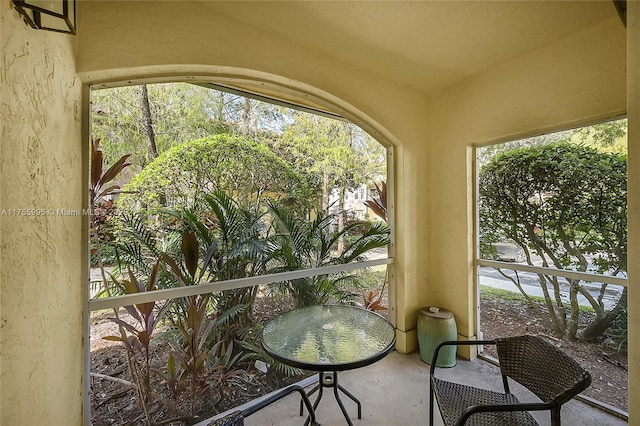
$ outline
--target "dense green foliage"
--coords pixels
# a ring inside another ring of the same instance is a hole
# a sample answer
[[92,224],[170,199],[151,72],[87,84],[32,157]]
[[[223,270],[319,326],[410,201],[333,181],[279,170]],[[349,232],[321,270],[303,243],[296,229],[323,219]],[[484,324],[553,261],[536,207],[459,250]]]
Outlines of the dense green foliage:
[[[139,213],[122,212],[118,224],[117,240],[113,242],[119,259],[115,276],[129,276],[128,280],[116,279],[111,294],[116,294],[119,287],[129,293],[165,288],[193,286],[267,274],[348,263],[359,260],[371,250],[386,247],[389,242],[389,229],[384,223],[353,222],[340,231],[334,230],[334,216],[318,213],[311,220],[272,200],[244,205],[235,201],[223,191],[217,190],[203,196],[203,202],[198,211],[182,207],[161,209],[157,212],[163,219],[149,224]],[[220,392],[224,392],[224,381],[235,375],[239,368],[247,368],[256,360],[261,360],[280,373],[300,373],[270,358],[259,346],[260,326],[254,315],[254,303],[261,288],[256,285],[170,300],[162,304],[145,304],[126,308],[135,318],[142,317],[134,308],[156,321],[164,314],[164,319],[170,322],[177,338],[173,344],[167,367],[162,373],[165,382],[175,392],[184,387],[190,393],[191,417],[195,411],[196,395],[217,385]],[[261,290],[288,294],[299,306],[331,302],[353,303],[362,274],[345,272],[297,279],[278,283]],[[137,361],[144,379],[139,386],[148,381],[146,349],[152,336],[149,320],[132,325],[114,318],[123,328],[121,336],[113,336],[113,340],[121,341]],[[357,236],[342,250],[335,249],[340,236],[357,229]],[[146,392],[140,392],[143,405],[153,396]],[[144,336],[142,351],[131,345]]]
[[[361,260],[366,253],[373,249],[385,247],[389,244],[389,229],[385,223],[377,222],[372,224],[360,221],[351,222],[343,228],[332,231],[336,216],[319,212],[314,220],[306,220],[288,209],[271,204],[270,209],[274,231],[274,237],[270,238],[271,246],[269,257],[276,263],[272,272],[317,268]],[[355,294],[346,292],[343,290],[356,288],[360,276],[351,272],[350,274],[319,275],[282,282],[281,286],[294,297],[298,306],[307,306],[327,303],[333,299],[344,303],[354,298]],[[355,230],[360,230],[354,238],[341,249],[338,243],[338,239]]]
[[152,211],[157,208],[167,206],[179,206],[183,208],[198,210],[203,203],[205,194],[219,189],[231,194],[243,203],[258,203],[265,197],[279,199],[287,198],[293,201],[306,200],[307,186],[300,176],[284,161],[263,145],[238,135],[221,134],[175,146],[164,152],[155,160],[147,166],[124,187],[125,193],[118,203],[121,208],[131,209],[142,206]]
[[[533,265],[534,258],[541,260],[542,266],[586,272],[616,275],[626,271],[627,253],[626,192],[627,188],[626,157],[620,154],[602,152],[596,149],[565,142],[518,148],[498,154],[482,168],[479,183],[481,240],[485,244],[497,241],[511,241],[524,250],[527,263]],[[538,275],[549,314],[538,313],[547,317],[554,332],[560,336],[590,340],[600,335],[626,305],[626,290],[617,305],[610,313],[604,309],[603,299],[606,284],[602,286],[600,297],[594,298],[579,280],[568,280],[569,291],[568,300],[562,300],[559,278],[543,275]],[[578,295],[584,296],[597,313],[594,321],[582,329],[578,329]],[[525,293],[517,280],[512,281]]]
[[[147,85],[151,117],[156,136],[157,149],[162,152],[176,145],[208,136],[226,132],[230,129],[223,116],[223,111],[228,101],[222,93],[209,90],[200,86],[184,83]],[[150,162],[147,153],[139,94],[141,86],[128,86],[123,87],[91,91],[92,135],[109,142],[103,144],[106,163],[110,164],[124,154],[132,154],[132,162],[136,168],[141,168]]]
[[[92,92],[92,135],[105,139],[105,161],[108,166],[123,154],[131,154],[132,167],[122,179],[141,179],[133,174],[147,169],[157,156],[179,145],[221,134],[236,135],[266,147],[289,166],[284,169],[284,179],[290,179],[289,171],[294,170],[304,183],[304,195],[293,194],[300,199],[305,198],[308,204],[326,210],[331,191],[338,190],[339,202],[335,207],[341,211],[345,191],[383,179],[385,172],[385,149],[367,133],[350,123],[317,116],[191,84],[181,83],[168,83],[97,90]],[[155,207],[150,199],[157,195],[160,205],[181,205],[182,198],[173,203],[157,190],[153,189],[143,196],[142,203],[149,202],[148,207]],[[167,173],[146,171],[153,178],[167,179]],[[227,187],[221,186],[238,200],[242,200],[242,195]],[[196,190],[184,194],[183,198],[193,202],[191,197]],[[344,217],[338,216],[339,226],[343,226]]]
[[295,112],[289,125],[285,126],[283,134],[272,142],[273,149],[290,162],[296,170],[303,174],[316,194],[322,194],[323,201],[318,207],[327,209],[326,201],[330,192],[336,187],[341,192],[356,188],[361,184],[369,184],[385,173],[385,150],[379,143],[361,129],[349,123],[303,113]]

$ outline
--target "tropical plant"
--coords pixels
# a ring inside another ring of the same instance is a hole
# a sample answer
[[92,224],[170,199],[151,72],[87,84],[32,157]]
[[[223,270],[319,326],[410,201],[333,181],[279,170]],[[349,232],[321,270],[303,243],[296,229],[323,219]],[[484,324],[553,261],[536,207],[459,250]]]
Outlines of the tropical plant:
[[242,351],[235,351],[233,341],[227,347],[224,342],[220,341],[210,349],[208,363],[207,380],[208,386],[216,391],[217,395],[215,405],[219,404],[224,398],[232,396],[231,386],[241,374],[241,369],[237,367],[237,363],[243,356]]
[[[387,184],[384,180],[379,183],[374,183],[377,193],[377,197],[370,200],[367,200],[363,203],[385,222],[387,222]],[[383,303],[384,292],[388,279],[388,270],[386,270],[384,279],[381,288],[378,290],[372,290],[367,293],[363,292],[362,296],[363,300],[363,305],[366,309],[374,311],[383,311],[388,309]]]
[[[133,276],[153,276],[154,288],[194,286],[294,269],[318,267],[357,261],[369,250],[388,244],[388,228],[382,223],[353,222],[340,232],[331,231],[335,217],[321,215],[309,222],[282,205],[271,202],[268,207],[253,205],[241,206],[223,191],[217,190],[203,196],[203,204],[198,212],[188,209],[161,209],[157,212],[163,219],[152,224],[141,215],[129,212],[121,212],[117,244],[121,268],[129,271],[130,279],[121,285],[124,291],[131,292],[140,287]],[[172,345],[165,371],[153,370],[164,378],[169,387],[176,396],[182,383],[188,383],[192,417],[195,412],[198,394],[214,385],[218,391],[218,399],[225,397],[227,387],[237,379],[237,364],[261,358],[272,366],[270,371],[291,374],[300,372],[285,367],[266,356],[257,343],[257,325],[253,315],[253,307],[258,291],[257,285],[176,299],[169,303],[165,317],[172,325],[178,337]],[[356,294],[346,290],[355,287],[357,276],[344,273],[281,284],[295,294],[301,306],[310,303],[322,303],[332,299],[345,301]],[[126,344],[134,339],[145,341],[144,329],[115,319],[127,334],[119,340]],[[356,236],[342,252],[336,252],[335,247],[341,233],[351,232]],[[162,268],[148,266],[154,259],[159,259]]]
[[174,147],[164,152],[155,160],[146,166],[126,187],[127,191],[135,192],[135,195],[123,195],[118,202],[120,207],[133,210],[142,206],[150,212],[162,207],[174,207],[194,211],[197,215],[205,209],[204,196],[216,190],[223,190],[238,200],[242,200],[242,205],[259,204],[264,197],[279,199],[285,198],[293,201],[306,199],[306,185],[300,176],[285,161],[278,157],[264,145],[237,135],[220,134],[215,136],[185,143]]
[[109,220],[114,214],[114,208],[113,201],[105,197],[111,197],[120,192],[120,186],[112,182],[130,165],[128,161],[130,155],[123,155],[110,167],[105,172],[103,154],[100,148],[100,139],[93,139],[91,145],[91,175],[89,200],[91,208],[90,225],[90,234],[91,252],[94,256],[101,273],[103,292],[111,297],[111,291],[103,262],[103,246],[110,243],[113,239]]
[[367,291],[362,291],[363,306],[365,309],[370,310],[375,312],[382,311],[387,311],[389,308],[383,305],[382,294],[374,290]]
[[[169,227],[165,228],[152,228],[142,212],[119,211],[117,217],[113,231],[115,239],[112,243],[116,250],[117,266],[120,272],[132,269],[137,273],[143,275],[148,275],[151,267],[160,256],[164,252],[177,256],[180,251],[181,234],[180,230]],[[158,286],[164,288],[171,286],[172,282],[168,280],[166,274],[161,275]]]
[[[171,314],[171,321],[181,334],[182,340],[181,345],[174,345],[173,354],[177,359],[183,371],[181,379],[189,378],[191,395],[191,416],[194,416],[196,391],[206,387],[206,360],[208,356],[209,349],[206,345],[207,339],[213,328],[214,324],[207,316],[207,307],[211,294],[184,297],[184,301],[174,301],[173,306],[178,308]],[[199,247],[195,233],[187,230],[182,232],[181,249],[181,258],[177,260],[166,253],[161,253],[160,258],[172,274],[179,286],[189,286],[196,285],[203,280],[208,270],[208,265],[215,249],[215,244],[210,246],[201,265],[199,263]],[[175,366],[169,365],[167,369],[175,371]]]
[[99,146],[101,139],[93,139],[91,147],[91,173],[90,196],[90,201],[92,206],[101,201],[104,197],[116,194],[121,190],[119,185],[111,183],[124,169],[130,165],[129,160],[130,154],[126,154],[122,156],[111,166],[107,170],[103,172],[103,153]]
[[[176,257],[162,252],[161,257],[179,285],[184,286],[234,279],[263,274],[267,260],[264,254],[263,232],[265,228],[260,211],[256,208],[243,208],[220,190],[204,196],[206,208],[201,218],[192,211],[163,209],[162,213],[178,221],[178,226],[183,228],[180,256]],[[199,389],[204,389],[212,383],[223,385],[234,377],[234,371],[231,367],[242,354],[234,352],[234,340],[247,333],[254,325],[252,310],[258,287],[246,287],[186,298],[174,304],[172,317],[175,325],[182,335],[182,345],[175,345],[173,353],[181,368],[183,377],[190,377],[192,396]],[[176,365],[167,367],[169,371],[176,371]]]
[[[260,207],[253,205],[243,207],[222,191],[217,190],[204,196],[204,205],[200,216],[191,210],[173,211],[165,209],[162,212],[179,220],[185,228],[192,229],[206,247],[215,247],[207,259],[211,281],[222,281],[266,274],[266,264],[271,260],[267,256],[265,238],[268,231]],[[257,292],[257,286],[218,292],[212,301],[216,312],[227,322],[229,316],[234,319],[235,330],[226,336],[218,336],[222,340],[229,341],[237,331],[253,323],[252,308]]]
[[[535,255],[545,267],[617,275],[626,271],[627,249],[626,197],[627,191],[626,156],[619,154],[604,153],[595,149],[564,142],[545,145],[519,148],[499,154],[482,168],[479,181],[481,234],[512,241],[523,250],[528,264],[533,265]],[[537,274],[545,300],[545,311],[531,303],[538,315],[545,319],[556,335],[570,339],[592,340],[601,335],[626,306],[626,287],[614,309],[606,310],[603,300],[607,284],[601,285],[599,296],[593,297],[579,279],[566,279],[569,290],[568,301],[562,298],[560,277],[543,274]],[[583,296],[595,310],[595,317],[580,330],[578,295]],[[524,296],[528,298],[518,278],[505,275],[512,281]]]
[[[110,297],[119,290],[117,286],[111,287],[103,261],[103,246],[110,246],[113,240],[112,231],[109,221],[114,213],[113,200],[105,198],[115,196],[120,190],[120,186],[112,182],[130,165],[128,161],[130,155],[124,155],[105,171],[103,154],[100,148],[100,139],[93,139],[91,145],[91,174],[89,199],[91,208],[90,225],[90,238],[91,252],[100,270],[102,290],[97,293],[97,297],[105,294]],[[135,367],[130,358],[132,352],[135,348],[131,344],[127,351],[128,355],[129,369],[135,378]],[[144,407],[146,394],[138,382],[138,392],[140,403]],[[126,335],[125,329],[120,324],[120,334],[124,339]],[[114,309],[115,319],[119,317],[119,311]],[[112,278],[112,282],[117,282]]]
[[[151,424],[151,420],[147,406],[147,402],[152,395],[150,383],[151,362],[150,348],[151,340],[157,325],[164,315],[166,305],[157,308],[156,302],[143,303],[125,306],[126,310],[135,322],[131,324],[117,317],[108,318],[119,326],[120,335],[107,336],[103,339],[120,342],[126,350],[128,365],[131,376],[135,382],[139,403],[147,418],[148,423]],[[134,294],[153,291],[156,289],[159,273],[159,265],[157,261],[152,268],[151,272],[146,281],[139,281],[131,270],[129,270],[129,280],[124,279],[120,281],[114,279],[114,283],[126,294]]]
[[[364,254],[376,248],[386,247],[389,242],[389,230],[386,224],[379,222],[373,223],[358,221],[352,222],[341,230],[334,230],[336,215],[319,212],[314,220],[308,221],[291,211],[273,203],[269,203],[275,234],[270,240],[270,257],[278,262],[271,272],[279,272],[303,269],[317,268],[361,260]],[[356,274],[341,273],[329,275],[320,275],[290,280],[281,284],[295,299],[298,306],[305,306],[326,303],[331,299],[343,302],[353,299],[355,293],[345,290],[354,287],[358,279]],[[333,251],[340,237],[357,228],[362,228],[361,234],[341,251]]]
[[363,203],[370,209],[379,217],[384,221],[387,222],[387,186],[386,181],[381,181],[380,184],[374,183],[377,193],[377,197],[370,200],[367,200]]
[[[338,199],[332,203],[340,213],[335,216],[338,231],[341,231],[346,221],[345,200],[347,191],[368,183],[383,174],[385,165],[385,148],[360,128],[350,123],[319,116],[297,112],[292,115],[291,123],[286,127],[282,137],[277,140],[274,151],[279,152],[305,177],[314,194],[321,193],[321,203],[314,206],[322,210],[330,210],[330,197],[333,193]],[[337,242],[339,251],[343,249],[344,240],[341,235]]]

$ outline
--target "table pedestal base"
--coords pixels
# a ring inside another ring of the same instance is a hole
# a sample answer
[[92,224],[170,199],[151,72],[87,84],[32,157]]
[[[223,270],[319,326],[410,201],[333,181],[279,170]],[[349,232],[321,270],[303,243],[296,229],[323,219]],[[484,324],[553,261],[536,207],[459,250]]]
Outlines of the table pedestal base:
[[[338,374],[335,372],[319,372],[319,383],[306,395],[310,396],[318,390],[318,395],[313,404],[313,409],[316,409],[323,394],[323,388],[328,387],[333,388],[335,397],[338,404],[349,426],[354,426],[339,395],[339,390],[357,404],[358,412],[358,419],[361,419],[361,404],[359,400],[342,386],[338,382]],[[300,406],[300,415],[303,416],[303,404],[301,399]],[[310,420],[309,416],[305,422],[305,426],[309,424]]]

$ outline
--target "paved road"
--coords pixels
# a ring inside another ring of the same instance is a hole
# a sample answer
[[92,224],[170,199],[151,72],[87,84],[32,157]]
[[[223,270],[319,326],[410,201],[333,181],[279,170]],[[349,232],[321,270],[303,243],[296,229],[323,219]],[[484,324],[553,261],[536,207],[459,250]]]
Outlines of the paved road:
[[[516,286],[508,279],[504,277],[495,269],[491,267],[479,267],[479,284],[514,292],[519,292]],[[518,275],[523,288],[528,295],[535,296],[543,296],[543,294],[537,274],[519,271]],[[622,292],[622,286],[608,285],[603,299],[606,309],[611,309],[617,302]],[[598,283],[582,283],[596,300],[599,295],[601,285]],[[561,295],[564,300],[568,300],[568,286],[561,286]],[[578,295],[578,303],[583,306],[591,306],[584,296]],[[509,275],[514,276],[514,270],[504,270]],[[554,290],[548,284],[549,291]]]

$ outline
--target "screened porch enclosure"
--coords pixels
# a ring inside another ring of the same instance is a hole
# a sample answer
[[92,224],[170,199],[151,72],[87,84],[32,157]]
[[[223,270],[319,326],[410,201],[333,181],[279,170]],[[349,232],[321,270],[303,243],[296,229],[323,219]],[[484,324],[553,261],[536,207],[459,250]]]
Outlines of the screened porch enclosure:
[[[395,284],[393,300],[398,357],[417,351],[416,326],[420,308],[436,305],[454,312],[460,341],[478,339],[474,180],[474,148],[626,116],[629,121],[629,182],[639,181],[640,81],[638,49],[640,12],[637,2],[627,2],[626,26],[612,1],[540,2],[346,2],[338,5],[321,2],[159,2],[151,9],[148,2],[77,1],[77,35],[44,32],[27,27],[8,1],[0,3],[2,26],[2,140],[0,208],[10,211],[82,211],[89,207],[90,91],[95,86],[114,87],[136,82],[216,82],[227,87],[260,89],[262,95],[280,94],[280,99],[342,116],[393,150],[389,163],[395,182],[390,186],[394,228],[391,272]],[[87,326],[89,322],[89,219],[81,215],[19,215],[0,217],[2,296],[2,424],[89,425]],[[640,390],[638,363],[639,263],[630,261],[628,273],[629,375],[628,400],[637,401]],[[629,259],[638,259],[640,193],[629,190]],[[629,405],[630,424],[637,422],[638,407]],[[461,358],[475,358],[475,353],[461,351]]]

